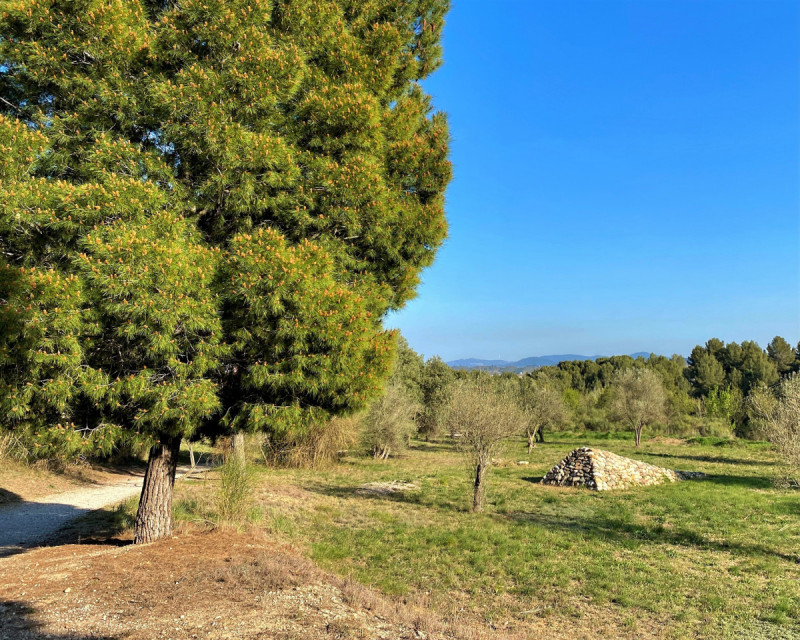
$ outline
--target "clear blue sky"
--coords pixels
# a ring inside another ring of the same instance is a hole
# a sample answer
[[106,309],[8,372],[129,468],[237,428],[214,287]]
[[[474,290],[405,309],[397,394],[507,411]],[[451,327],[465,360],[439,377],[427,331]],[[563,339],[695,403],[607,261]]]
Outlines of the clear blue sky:
[[450,234],[433,267],[425,271],[418,297],[386,322],[401,329],[413,348],[427,356],[518,359],[526,356],[563,353],[606,354],[645,351],[688,354],[693,346],[715,336],[727,341],[757,340],[763,347],[777,333],[795,344],[800,337],[800,72],[799,3],[795,0],[725,1],[454,0],[444,33],[444,65],[426,84],[437,108],[449,113],[454,179],[446,195]]

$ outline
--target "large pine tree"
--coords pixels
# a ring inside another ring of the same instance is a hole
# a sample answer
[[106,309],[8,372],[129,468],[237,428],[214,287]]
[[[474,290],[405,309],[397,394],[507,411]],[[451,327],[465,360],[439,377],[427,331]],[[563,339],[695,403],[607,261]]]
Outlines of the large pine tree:
[[442,62],[439,40],[448,0],[73,0],[17,0],[0,3],[0,144],[3,148],[0,218],[0,417],[4,427],[31,431],[45,448],[52,439],[107,450],[122,438],[151,438],[152,448],[136,526],[136,541],[150,541],[170,532],[171,491],[180,440],[200,427],[238,431],[304,429],[329,416],[361,409],[380,389],[394,354],[394,337],[382,328],[382,317],[413,297],[420,270],[430,264],[446,233],[442,196],[450,177],[447,123],[418,84]]

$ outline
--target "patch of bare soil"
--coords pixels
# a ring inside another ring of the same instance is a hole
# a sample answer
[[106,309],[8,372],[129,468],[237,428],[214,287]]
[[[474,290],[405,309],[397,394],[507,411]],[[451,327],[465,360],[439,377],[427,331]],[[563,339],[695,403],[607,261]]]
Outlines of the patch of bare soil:
[[371,482],[360,486],[356,491],[356,493],[367,495],[386,496],[391,495],[402,494],[408,491],[414,490],[418,488],[418,484],[398,481],[391,481],[387,482]]
[[228,531],[186,533],[150,545],[134,546],[114,539],[95,545],[71,545],[39,548],[0,561],[0,638],[18,640],[81,640],[91,638],[149,640],[157,638],[270,639],[354,638],[397,639],[480,637],[435,630],[436,623],[429,613],[415,611],[384,599],[368,589],[325,573],[291,550],[253,534],[238,534]]
[[648,442],[666,445],[682,445],[686,444],[686,439],[666,436],[655,436],[648,439]]

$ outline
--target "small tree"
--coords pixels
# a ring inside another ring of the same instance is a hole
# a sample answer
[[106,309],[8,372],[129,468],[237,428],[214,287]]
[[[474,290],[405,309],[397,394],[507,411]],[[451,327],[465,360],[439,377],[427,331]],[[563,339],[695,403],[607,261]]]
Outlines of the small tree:
[[363,440],[366,447],[371,453],[374,458],[383,460],[404,450],[410,437],[416,429],[414,419],[420,408],[412,401],[404,387],[398,383],[393,383],[388,386],[384,395],[373,403],[363,418],[364,431]]
[[421,411],[417,419],[420,434],[427,440],[440,434],[442,426],[443,414],[448,404],[451,391],[451,386],[455,380],[456,374],[440,357],[434,356],[425,363],[421,373],[420,386],[422,405]]
[[761,422],[766,438],[775,445],[777,449],[786,462],[795,472],[800,471],[800,374],[794,374],[781,382],[775,395],[765,388],[757,390],[748,398],[757,418]]
[[520,403],[528,418],[525,428],[525,432],[528,440],[528,452],[530,453],[534,447],[536,442],[544,442],[544,428],[554,428],[565,423],[568,418],[568,411],[561,393],[545,382],[535,382],[531,384],[523,384],[520,393]]
[[613,385],[614,395],[611,404],[611,410],[616,419],[624,422],[633,428],[635,436],[635,446],[640,446],[642,429],[646,426],[663,419],[665,415],[665,402],[666,398],[662,382],[658,375],[651,370],[630,368],[619,371],[615,376]]
[[479,512],[483,510],[486,474],[492,462],[492,458],[502,441],[509,437],[522,432],[527,422],[527,418],[513,394],[505,389],[498,389],[492,385],[491,380],[477,379],[475,380],[462,380],[454,384],[451,400],[445,413],[445,423],[450,430],[461,434],[459,441],[459,447],[466,456],[471,472],[474,476],[472,511]]

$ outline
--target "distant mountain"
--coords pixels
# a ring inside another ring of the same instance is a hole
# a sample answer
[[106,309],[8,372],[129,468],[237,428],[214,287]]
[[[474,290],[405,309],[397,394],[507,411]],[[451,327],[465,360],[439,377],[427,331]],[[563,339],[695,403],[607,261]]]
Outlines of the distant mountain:
[[603,356],[588,356],[572,354],[564,354],[560,355],[555,355],[537,356],[525,358],[509,364],[514,367],[537,367],[555,365],[562,361],[581,360],[594,360]]
[[[551,355],[527,357],[517,361],[495,360],[490,360],[474,358],[461,359],[447,362],[450,367],[459,369],[517,370],[528,370],[546,366],[553,366],[563,361],[582,360],[595,360],[606,356],[597,355],[589,356],[574,354],[563,354],[559,355]],[[641,357],[647,358],[651,354],[647,352],[637,352],[629,355],[634,358]]]
[[467,358],[446,362],[447,365],[453,368],[460,368],[467,369],[487,367],[500,367],[511,366],[513,363],[509,361],[501,360],[488,360],[473,358]]

